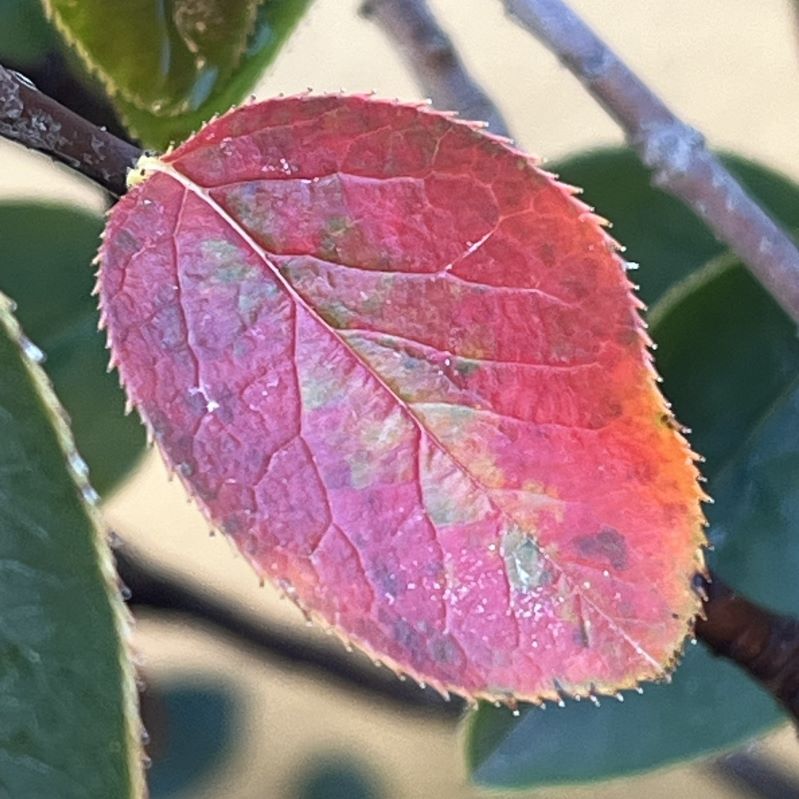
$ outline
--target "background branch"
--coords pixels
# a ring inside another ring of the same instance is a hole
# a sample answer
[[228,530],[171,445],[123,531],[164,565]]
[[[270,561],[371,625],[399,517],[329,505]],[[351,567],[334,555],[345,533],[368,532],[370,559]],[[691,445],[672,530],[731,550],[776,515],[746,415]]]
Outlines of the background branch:
[[624,131],[630,145],[653,174],[654,185],[675,196],[692,209],[722,241],[734,251],[795,322],[799,323],[799,251],[787,235],[743,189],[733,176],[707,148],[702,134],[675,116],[671,111],[562,0],[502,0],[509,14],[544,43],[580,80]]
[[13,140],[27,147],[44,153],[82,173],[117,197],[125,192],[127,170],[134,165],[142,151],[133,145],[96,126],[36,89],[27,78],[0,65],[0,136]]
[[16,62],[7,59],[3,64],[8,70],[24,75],[43,93],[54,100],[66,106],[81,117],[125,140],[135,143],[121,123],[101,84],[85,74],[80,76],[76,73],[73,62],[66,58],[63,51],[57,47],[53,47],[42,57],[32,62]]
[[700,588],[708,596],[704,603],[705,618],[697,620],[695,634],[716,654],[734,662],[760,684],[785,707],[795,721],[799,724],[799,619],[780,615],[762,608],[736,593],[717,577],[713,576],[712,581],[701,580]]
[[722,777],[736,793],[761,799],[799,799],[799,783],[795,776],[778,763],[773,762],[768,758],[743,749],[721,757],[712,762],[708,770],[712,776]]
[[485,121],[493,133],[509,137],[508,127],[496,106],[470,75],[448,36],[438,23],[425,0],[365,0],[361,7],[361,14],[377,23],[404,58],[423,90],[439,110],[457,110],[463,119]]

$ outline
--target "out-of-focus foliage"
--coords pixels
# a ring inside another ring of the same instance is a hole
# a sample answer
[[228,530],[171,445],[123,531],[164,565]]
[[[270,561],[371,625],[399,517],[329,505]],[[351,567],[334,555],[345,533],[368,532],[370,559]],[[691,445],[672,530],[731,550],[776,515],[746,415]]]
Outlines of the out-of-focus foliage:
[[50,13],[67,41],[82,57],[87,67],[101,78],[131,132],[147,146],[163,150],[169,143],[181,141],[215,114],[242,100],[280,49],[311,0],[208,0],[200,4],[189,0],[129,0],[123,3],[111,3],[106,0],[45,0]]
[[144,433],[138,418],[124,415],[124,398],[117,375],[108,372],[109,355],[105,348],[105,335],[98,331],[98,314],[96,301],[92,294],[95,279],[92,264],[102,226],[102,217],[77,209],[26,202],[0,202],[0,288],[18,304],[17,313],[27,334],[47,355],[45,367],[69,415],[79,451],[90,467],[93,486],[105,493],[129,470],[144,447]]

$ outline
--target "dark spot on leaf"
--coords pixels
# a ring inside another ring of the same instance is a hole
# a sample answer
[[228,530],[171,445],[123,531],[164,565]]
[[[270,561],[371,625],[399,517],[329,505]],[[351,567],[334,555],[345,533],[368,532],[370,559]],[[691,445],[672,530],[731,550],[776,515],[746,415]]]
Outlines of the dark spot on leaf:
[[594,560],[604,560],[616,570],[623,570],[628,568],[628,549],[626,539],[615,528],[604,527],[597,534],[576,537],[572,542],[582,555]]

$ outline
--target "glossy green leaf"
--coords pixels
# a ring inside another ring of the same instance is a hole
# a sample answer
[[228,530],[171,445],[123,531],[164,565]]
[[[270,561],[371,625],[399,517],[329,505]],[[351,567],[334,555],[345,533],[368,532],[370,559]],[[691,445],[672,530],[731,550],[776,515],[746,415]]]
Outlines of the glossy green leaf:
[[115,374],[107,373],[108,358],[104,336],[97,331],[98,317],[95,300],[91,295],[94,279],[91,263],[97,248],[103,220],[98,216],[70,208],[19,202],[0,204],[0,289],[17,302],[19,317],[28,335],[47,355],[45,366],[59,396],[71,417],[73,430],[81,453],[89,465],[93,484],[104,493],[127,473],[144,447],[144,432],[137,418],[124,416],[124,397]]
[[62,799],[99,799],[137,797],[142,794],[139,735],[133,675],[124,641],[127,619],[116,589],[110,555],[91,507],[81,495],[92,499],[59,408],[41,370],[22,352],[36,352],[24,341],[10,312],[10,302],[0,296],[0,592],[0,795],[10,797],[58,797]]
[[[711,566],[730,584],[752,598],[782,612],[795,614],[799,603],[799,585],[794,577],[799,571],[799,342],[794,325],[738,261],[723,257],[712,263],[694,279],[666,296],[652,312],[655,332],[662,342],[658,359],[674,404],[685,407],[684,421],[694,427],[697,446],[707,454],[706,471],[715,505],[708,508],[709,536],[716,550],[710,557]],[[734,693],[738,704],[746,700],[746,693]]]
[[201,4],[187,0],[134,0],[121,4],[97,0],[46,0],[46,5],[68,42],[74,45],[89,67],[101,77],[131,131],[147,146],[163,149],[171,142],[184,139],[217,112],[225,111],[244,97],[274,57],[311,0],[209,0]]
[[[731,584],[757,600],[791,613],[799,604],[799,587],[793,577],[799,568],[799,488],[799,428],[795,422],[798,405],[799,343],[793,326],[776,304],[741,266],[723,255],[697,270],[698,258],[718,252],[719,245],[684,211],[662,195],[645,188],[642,171],[622,153],[600,153],[593,164],[588,156],[560,170],[568,180],[589,180],[588,198],[603,213],[619,220],[614,231],[642,264],[638,277],[649,300],[660,298],[650,314],[653,336],[658,343],[657,364],[679,419],[693,429],[692,444],[708,458],[704,471],[717,504],[707,507],[714,552],[709,553],[710,564]],[[589,780],[621,775],[729,747],[770,727],[783,717],[771,699],[732,665],[714,658],[701,646],[690,647],[671,684],[647,686],[643,695],[627,694],[623,703],[603,700],[601,708],[569,702],[564,709],[524,710],[518,719],[506,710],[483,706],[470,721],[467,748],[473,780],[487,785],[520,787]],[[789,222],[799,219],[799,190],[761,168],[736,159],[731,162],[746,177],[766,205],[778,202],[777,215]],[[612,209],[590,196],[604,192]],[[625,188],[633,194],[629,205],[618,192]]]

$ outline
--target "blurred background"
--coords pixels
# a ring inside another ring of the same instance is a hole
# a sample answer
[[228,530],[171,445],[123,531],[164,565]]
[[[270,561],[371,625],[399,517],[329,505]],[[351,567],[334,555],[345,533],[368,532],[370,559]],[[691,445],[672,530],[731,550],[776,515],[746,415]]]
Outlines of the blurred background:
[[[486,794],[468,783],[458,717],[437,704],[407,706],[327,675],[323,669],[291,664],[179,617],[143,611],[138,617],[135,641],[145,687],[144,704],[152,738],[152,797],[252,799],[408,799],[419,797],[466,799]],[[573,5],[683,118],[698,127],[715,147],[751,157],[799,181],[799,26],[789,0],[573,0]],[[476,78],[499,105],[522,148],[551,160],[601,145],[622,143],[620,134],[597,105],[547,51],[504,16],[499,0],[431,0],[431,4]],[[170,482],[157,454],[148,452],[134,471],[104,502],[110,526],[145,559],[245,616],[293,639],[329,648],[340,662],[342,646],[312,627],[268,585],[262,587],[250,569],[221,536],[210,537],[208,527],[179,484]],[[412,100],[423,96],[390,43],[374,24],[357,15],[358,0],[316,0],[254,93],[259,98],[305,90],[362,92],[374,90],[379,96]],[[799,750],[793,731],[783,726],[745,749],[775,766],[784,780],[752,786],[734,775],[736,761],[704,760],[590,786],[541,789],[529,795],[555,797],[798,796]],[[49,161],[0,140],[0,200],[32,199],[103,212],[106,200],[98,189]],[[362,657],[349,656],[362,668],[372,667]]]

